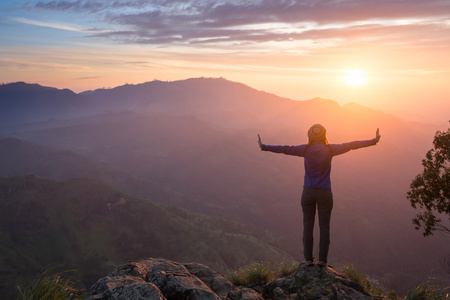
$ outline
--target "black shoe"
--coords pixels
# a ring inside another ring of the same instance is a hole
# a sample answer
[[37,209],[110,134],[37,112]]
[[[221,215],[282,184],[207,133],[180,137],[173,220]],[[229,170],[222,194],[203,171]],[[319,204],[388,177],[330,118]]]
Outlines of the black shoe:
[[319,261],[318,265],[320,266],[318,267],[326,267],[327,266],[327,262],[325,261]]
[[314,265],[314,264],[313,260],[307,260],[306,262],[306,266],[310,266]]

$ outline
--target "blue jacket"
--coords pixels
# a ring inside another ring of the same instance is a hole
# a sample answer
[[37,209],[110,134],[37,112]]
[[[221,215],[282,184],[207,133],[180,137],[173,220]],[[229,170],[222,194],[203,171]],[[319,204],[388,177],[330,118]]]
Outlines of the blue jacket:
[[305,144],[294,146],[282,146],[262,145],[261,150],[297,156],[304,157],[305,174],[304,181],[304,187],[310,188],[327,189],[331,189],[331,182],[330,178],[332,157],[338,155],[343,154],[351,150],[376,145],[376,139],[370,139],[372,140],[356,141],[340,144],[331,144],[325,145],[318,141],[311,144],[312,145]]

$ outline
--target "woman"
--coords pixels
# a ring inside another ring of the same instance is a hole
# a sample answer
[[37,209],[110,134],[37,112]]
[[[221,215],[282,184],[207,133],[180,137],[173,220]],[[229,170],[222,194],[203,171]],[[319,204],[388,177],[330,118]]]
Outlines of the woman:
[[262,151],[266,151],[304,157],[305,176],[304,177],[304,186],[301,200],[303,215],[303,238],[304,256],[308,266],[314,264],[313,251],[313,231],[316,209],[317,208],[319,219],[320,234],[319,253],[319,265],[326,267],[330,241],[330,220],[333,204],[333,200],[330,177],[332,157],[353,150],[374,145],[380,141],[379,129],[377,129],[375,138],[370,140],[360,141],[356,141],[340,144],[328,144],[326,136],[326,130],[321,124],[314,124],[308,131],[308,143],[295,146],[274,146],[262,144],[260,136],[258,134],[258,143]]

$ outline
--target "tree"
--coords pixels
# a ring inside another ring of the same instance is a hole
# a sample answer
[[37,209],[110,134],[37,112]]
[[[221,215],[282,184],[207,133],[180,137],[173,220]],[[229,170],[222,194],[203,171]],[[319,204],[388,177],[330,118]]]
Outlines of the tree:
[[439,214],[446,214],[450,221],[450,127],[446,132],[437,131],[435,135],[433,143],[434,147],[426,153],[426,158],[421,161],[424,168],[423,172],[417,175],[411,184],[407,196],[411,203],[412,207],[416,209],[419,207],[422,211],[417,214],[413,219],[413,223],[418,231],[421,227],[424,231],[424,236],[432,235],[435,230],[446,234],[450,234],[450,228],[443,224],[442,220],[436,216]]

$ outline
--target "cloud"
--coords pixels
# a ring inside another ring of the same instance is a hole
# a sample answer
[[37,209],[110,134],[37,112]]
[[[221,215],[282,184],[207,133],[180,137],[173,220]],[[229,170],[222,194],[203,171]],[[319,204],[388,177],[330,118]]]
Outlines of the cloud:
[[31,25],[56,29],[69,31],[78,32],[90,33],[93,32],[102,31],[102,30],[91,28],[86,28],[81,26],[58,23],[45,22],[36,20],[29,19],[27,18],[16,17],[11,19],[15,21],[26,24]]
[[0,66],[12,71],[17,70],[31,70],[50,71],[54,70],[61,71],[72,71],[76,70],[81,71],[85,71],[89,68],[71,63],[60,62],[40,61],[33,61],[32,58],[35,57],[31,52],[27,57],[26,55],[19,59],[4,59],[0,60]]
[[[449,25],[446,21],[450,16],[450,2],[435,0],[426,1],[420,0],[305,0],[301,1],[295,0],[223,0],[219,1],[197,0],[161,0],[147,1],[139,0],[117,1],[79,0],[73,1],[62,0],[58,1],[36,1],[26,6],[30,9],[88,15],[97,21],[101,19],[106,29],[114,25],[115,31],[96,32],[89,37],[110,39],[121,43],[163,45],[173,44],[194,46],[200,44],[215,46],[219,43],[224,46],[239,45],[254,45],[259,43],[296,41],[308,39],[342,39],[348,42],[364,40],[368,37],[380,41],[391,41],[397,37],[405,34],[405,29],[415,29],[419,32],[411,34],[424,41],[427,35],[431,42],[435,35],[442,35],[442,31],[448,31]],[[68,29],[83,31],[76,27],[59,26]],[[45,24],[57,28],[57,24]]]
[[76,13],[96,13],[108,10],[135,9],[143,9],[150,6],[169,6],[174,3],[187,2],[178,0],[170,1],[163,1],[155,0],[150,2],[146,0],[123,1],[85,0],[62,0],[56,1],[30,1],[24,6],[29,9],[36,9],[46,11],[68,12],[69,11]]
[[101,11],[106,7],[105,4],[100,1],[84,1],[78,0],[80,1],[40,1],[34,4],[28,4],[28,7],[42,10],[53,11],[71,11],[80,13],[83,12],[95,13]]
[[81,80],[88,80],[101,78],[98,76],[91,76],[87,77],[82,77],[71,79],[76,81]]
[[237,26],[251,23],[270,22],[292,22],[307,21],[319,23],[360,21],[370,19],[394,19],[411,18],[446,17],[450,14],[450,5],[448,1],[434,0],[425,1],[421,0],[306,0],[301,1],[297,0],[221,0],[217,1],[199,0],[155,0],[151,1],[137,0],[110,1],[96,0],[61,0],[57,1],[36,1],[29,3],[26,7],[32,9],[80,13],[90,13],[94,14],[101,13],[125,14],[139,16],[139,13],[158,12],[168,20],[177,17],[185,16],[191,20],[200,23],[205,19],[207,24],[221,27],[226,26]]

